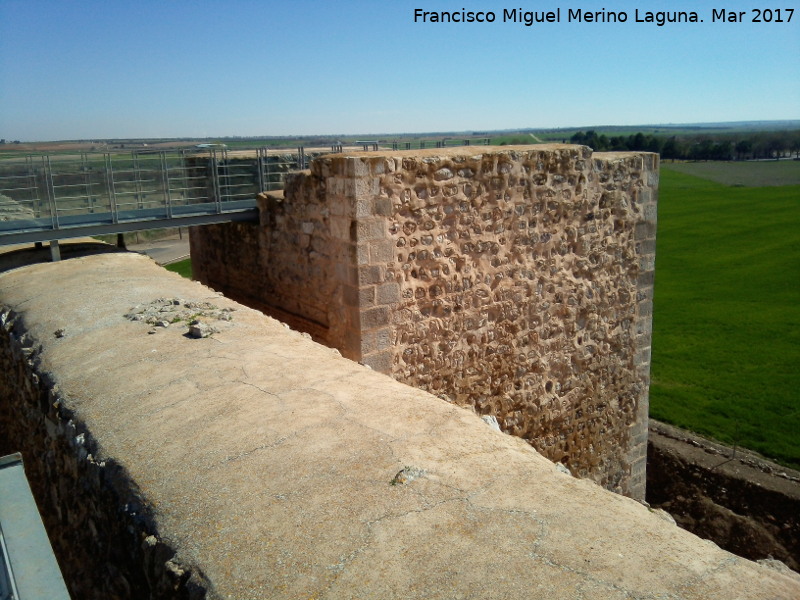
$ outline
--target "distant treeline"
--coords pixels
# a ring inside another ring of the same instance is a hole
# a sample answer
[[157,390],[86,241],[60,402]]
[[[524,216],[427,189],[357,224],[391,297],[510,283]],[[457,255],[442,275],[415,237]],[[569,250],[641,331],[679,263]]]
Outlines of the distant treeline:
[[572,143],[586,145],[597,151],[620,151],[633,150],[659,153],[663,159],[702,160],[732,160],[775,159],[793,156],[800,159],[800,130],[759,132],[739,134],[730,133],[722,134],[705,133],[693,135],[671,136],[638,133],[626,136],[622,135],[610,136],[590,130],[576,132],[570,139]]

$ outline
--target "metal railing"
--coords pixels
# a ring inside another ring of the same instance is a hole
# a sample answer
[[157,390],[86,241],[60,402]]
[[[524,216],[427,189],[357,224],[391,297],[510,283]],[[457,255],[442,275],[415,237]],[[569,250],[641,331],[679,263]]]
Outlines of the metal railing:
[[17,159],[0,160],[0,244],[91,235],[87,228],[103,228],[102,234],[181,225],[170,220],[203,221],[201,217],[218,216],[203,222],[221,222],[226,215],[255,209],[257,193],[283,188],[286,174],[307,167],[307,156],[301,147],[297,153],[268,153],[266,149],[260,149],[252,156],[235,156],[224,149],[213,148],[206,151],[151,152],[141,151],[125,154],[30,155]]
[[[491,145],[491,138],[468,138],[464,139],[458,138],[444,138],[440,140],[421,140],[414,142],[408,142],[394,141],[390,142],[392,150],[405,150],[435,148],[440,148],[477,145],[475,146]],[[365,146],[365,150],[370,149]]]

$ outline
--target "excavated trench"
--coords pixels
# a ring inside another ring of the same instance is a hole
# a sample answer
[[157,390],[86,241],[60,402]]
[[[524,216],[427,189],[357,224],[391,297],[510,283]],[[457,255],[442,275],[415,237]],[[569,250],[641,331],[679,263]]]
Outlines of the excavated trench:
[[800,473],[773,463],[751,452],[724,446],[679,429],[651,420],[649,434],[647,476],[647,502],[654,508],[662,508],[674,517],[678,525],[740,556],[754,560],[773,558],[781,561],[794,570],[800,572]]

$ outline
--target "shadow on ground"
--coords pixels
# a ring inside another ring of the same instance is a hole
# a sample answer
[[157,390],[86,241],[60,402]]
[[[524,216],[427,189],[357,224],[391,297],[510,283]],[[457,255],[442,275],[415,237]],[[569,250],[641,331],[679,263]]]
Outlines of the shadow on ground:
[[[4,272],[24,266],[39,263],[51,262],[51,252],[49,246],[45,245],[41,247],[30,246],[24,247],[12,247],[8,249],[0,247],[0,272]],[[82,241],[73,243],[63,243],[59,245],[61,260],[67,260],[84,256],[107,253],[126,252],[126,250],[106,243],[94,241]]]

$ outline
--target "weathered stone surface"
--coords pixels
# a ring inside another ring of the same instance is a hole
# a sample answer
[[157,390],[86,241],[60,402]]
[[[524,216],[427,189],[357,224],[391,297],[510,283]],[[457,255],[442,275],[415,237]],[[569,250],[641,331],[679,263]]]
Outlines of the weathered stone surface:
[[[793,600],[800,596],[800,579],[736,557],[668,523],[637,502],[608,492],[591,482],[565,476],[521,439],[494,431],[472,413],[344,359],[273,320],[164,271],[142,256],[115,254],[31,266],[0,274],[0,452],[20,450],[72,595],[80,599],[175,598],[440,599],[458,597],[495,599],[634,598]],[[238,309],[228,328],[203,343],[187,339],[179,328],[168,327],[155,336],[141,335],[143,324],[122,317],[130,308],[162,296]],[[60,327],[70,334],[60,339],[52,334]]]
[[[637,314],[637,277],[654,269],[654,245],[635,247],[634,229],[648,218],[638,200],[646,189],[645,175],[658,167],[654,155],[602,155],[588,162],[586,148],[565,146],[494,151],[473,155],[447,155],[381,180],[382,192],[395,206],[389,228],[397,250],[392,264],[386,264],[387,277],[401,285],[402,301],[393,320],[395,359],[391,373],[400,380],[498,417],[504,430],[528,440],[549,458],[566,463],[578,475],[591,477],[611,489],[642,497],[643,485],[631,486],[630,425],[646,413],[646,382],[640,381],[634,365],[649,364],[649,339],[634,340],[637,324],[650,320]],[[638,443],[638,457],[644,454],[644,444]],[[447,187],[435,183],[447,179]]]

